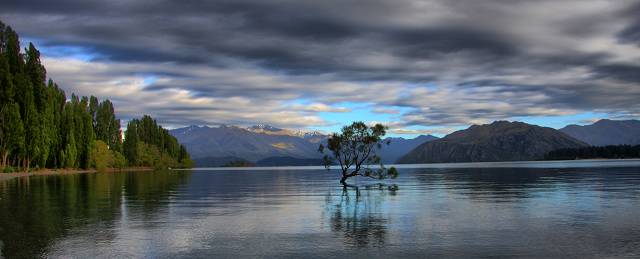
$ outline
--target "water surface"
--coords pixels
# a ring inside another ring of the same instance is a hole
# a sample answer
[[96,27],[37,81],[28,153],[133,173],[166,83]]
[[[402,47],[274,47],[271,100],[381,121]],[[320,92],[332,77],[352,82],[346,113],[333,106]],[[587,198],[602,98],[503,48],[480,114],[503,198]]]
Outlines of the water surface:
[[586,161],[573,166],[533,161],[528,167],[518,163],[493,167],[484,165],[462,167],[401,168],[399,179],[380,182],[364,180],[350,181],[359,188],[344,188],[338,184],[338,172],[310,168],[261,170],[251,169],[113,173],[19,178],[0,183],[0,250],[5,258],[30,257],[103,258],[112,257],[184,258],[273,257],[401,257],[419,256],[468,258],[473,257],[570,257],[591,258],[640,256],[640,167],[633,161],[612,166]]

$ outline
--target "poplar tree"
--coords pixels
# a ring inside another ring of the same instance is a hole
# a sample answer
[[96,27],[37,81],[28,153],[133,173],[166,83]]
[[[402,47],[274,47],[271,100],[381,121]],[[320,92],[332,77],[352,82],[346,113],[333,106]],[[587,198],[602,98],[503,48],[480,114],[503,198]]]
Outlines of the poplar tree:
[[9,164],[9,157],[13,152],[20,153],[24,146],[24,130],[22,121],[20,117],[19,108],[17,104],[13,103],[5,103],[0,110],[0,159],[1,157],[0,165],[0,169],[4,169]]
[[[97,161],[91,155],[107,153],[114,158],[111,166],[122,167],[127,159],[130,165],[149,165],[155,163],[172,166],[192,164],[185,148],[172,136],[148,115],[139,120],[132,120],[127,131],[127,141],[123,143],[119,120],[115,114],[114,104],[107,100],[101,101],[95,97],[80,97],[73,94],[68,101],[65,92],[51,79],[47,80],[46,70],[41,61],[41,52],[31,42],[24,50],[24,55],[20,51],[21,45],[17,33],[0,21],[0,169],[13,165],[27,171],[32,167],[42,168],[47,167],[87,168]],[[142,164],[140,157],[145,157]]]

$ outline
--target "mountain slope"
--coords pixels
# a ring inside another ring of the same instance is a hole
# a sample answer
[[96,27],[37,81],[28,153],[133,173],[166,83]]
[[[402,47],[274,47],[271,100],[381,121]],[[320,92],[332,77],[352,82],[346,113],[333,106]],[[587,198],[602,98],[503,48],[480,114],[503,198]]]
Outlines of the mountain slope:
[[390,141],[389,145],[384,144],[381,149],[379,154],[381,158],[383,163],[393,163],[416,147],[426,142],[438,139],[437,137],[430,135],[421,135],[417,137],[412,139],[408,139],[397,137],[390,137],[384,139],[383,143]]
[[473,125],[467,129],[454,132],[441,139],[428,142],[419,146],[398,160],[399,163],[435,163],[458,162],[505,161],[533,160],[542,158],[548,152],[556,149],[582,147],[588,145],[555,129],[518,122],[497,121],[491,124],[483,125]]
[[640,120],[614,120],[602,119],[590,125],[581,126],[577,125],[569,125],[559,130],[564,133],[589,144],[595,146],[618,145],[624,144],[633,145],[640,144]]
[[185,128],[181,128],[170,131],[187,149],[193,158],[216,158],[233,157],[245,159],[254,162],[266,158],[276,156],[283,156],[297,158],[319,158],[320,154],[317,151],[317,145],[310,142],[301,137],[294,136],[259,133],[253,132],[247,129],[231,126],[209,127],[190,126]]

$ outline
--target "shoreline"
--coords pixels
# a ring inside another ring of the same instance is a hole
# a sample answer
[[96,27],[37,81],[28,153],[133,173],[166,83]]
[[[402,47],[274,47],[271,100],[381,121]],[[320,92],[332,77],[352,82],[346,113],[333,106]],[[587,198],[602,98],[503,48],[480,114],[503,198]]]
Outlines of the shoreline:
[[[80,174],[93,173],[98,173],[97,169],[42,169],[37,171],[26,173],[0,173],[0,182],[16,178],[34,176],[64,175]],[[140,171],[151,171],[155,170],[151,167],[128,167],[120,169],[116,168],[112,168],[106,169],[103,173],[123,172]]]
[[[483,162],[466,162],[444,163],[403,164],[385,164],[386,167],[395,167],[399,169],[439,168],[573,168],[596,167],[640,167],[640,158],[629,158],[625,159],[592,159],[570,160],[544,160],[522,161]],[[326,170],[324,166],[283,166],[261,167],[196,167],[188,169],[172,169],[175,170],[208,171],[231,171],[254,170],[266,171],[271,170]],[[331,170],[339,170],[339,166],[332,166]]]

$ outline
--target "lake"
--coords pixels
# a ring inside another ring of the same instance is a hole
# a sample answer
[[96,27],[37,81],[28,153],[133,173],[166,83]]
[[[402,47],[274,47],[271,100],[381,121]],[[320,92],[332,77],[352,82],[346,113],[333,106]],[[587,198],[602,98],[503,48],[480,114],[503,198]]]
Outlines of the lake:
[[442,257],[473,258],[480,257],[567,258],[640,257],[640,160],[622,161],[593,161],[490,163],[402,166],[398,179],[379,182],[362,179],[348,179],[355,187],[343,188],[338,182],[338,171],[329,171],[318,168],[226,168],[178,171],[109,173],[19,178],[0,182],[0,250],[3,258],[43,257],[100,258],[124,257],[169,258],[291,257],[300,258],[331,257]]

